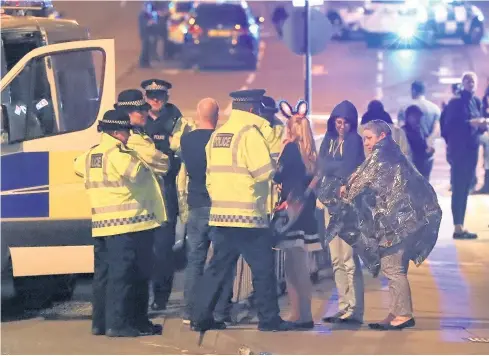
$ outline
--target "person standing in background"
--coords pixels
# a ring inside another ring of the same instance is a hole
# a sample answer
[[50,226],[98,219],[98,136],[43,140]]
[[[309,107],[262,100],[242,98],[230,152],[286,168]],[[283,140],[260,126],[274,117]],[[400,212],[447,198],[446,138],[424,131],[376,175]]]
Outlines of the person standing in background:
[[[483,149],[484,169],[485,172],[484,177],[484,182],[482,187],[477,191],[473,194],[489,194],[489,131],[487,131],[480,137],[480,142]],[[482,116],[487,119],[489,119],[489,77],[487,80],[488,84],[484,95],[482,99]]]
[[436,104],[426,99],[425,92],[426,94],[425,84],[421,81],[414,81],[411,85],[411,95],[412,99],[400,109],[398,116],[398,125],[401,126],[405,123],[405,114],[407,107],[414,105],[419,107],[423,113],[423,117],[421,123],[422,136],[427,137],[427,143],[429,147],[434,148],[434,140],[440,136],[440,122],[441,110]]
[[139,64],[140,68],[151,68],[151,56],[152,34],[154,27],[156,23],[152,15],[152,4],[145,3],[139,15],[138,20],[139,33],[141,42],[141,50],[139,60]]
[[434,153],[435,151],[433,147],[428,145],[427,141],[428,137],[424,136],[424,132],[421,128],[421,123],[423,119],[423,112],[417,105],[411,105],[406,109],[405,118],[406,120],[403,128],[406,134],[410,147],[411,155],[411,159],[418,172],[422,175],[429,181],[431,172],[433,167]]
[[475,177],[481,133],[487,130],[487,126],[483,127],[472,119],[480,119],[482,116],[482,105],[481,101],[475,94],[475,90],[477,86],[477,77],[475,73],[467,72],[462,76],[462,85],[463,89],[458,97],[451,99],[445,110],[443,137],[446,139],[448,153],[451,163],[452,200],[451,204],[454,227],[453,239],[473,239],[477,238],[477,234],[471,233],[464,229],[464,223],[468,197],[472,183]]
[[[320,173],[324,176],[336,177],[342,179],[344,183],[341,189],[341,194],[345,194],[347,181],[350,176],[365,159],[364,149],[362,139],[357,131],[358,123],[358,111],[350,101],[343,101],[334,108],[327,124],[328,128],[320,149],[318,163]],[[338,292],[339,310],[335,315],[323,317],[323,321],[330,323],[341,323],[345,322],[358,323],[363,323],[364,305],[364,289],[363,276],[359,257],[353,252],[353,248],[337,235],[329,244],[335,281]],[[328,225],[330,218],[329,213],[325,209],[325,220]]]
[[[358,131],[360,135],[363,133],[363,129],[364,125],[371,121],[376,120],[380,120],[385,122],[390,125],[393,133],[393,138],[396,143],[400,146],[401,150],[407,157],[411,157],[410,147],[406,137],[405,133],[399,126],[394,124],[390,115],[386,112],[382,103],[378,100],[373,100],[369,102],[367,110],[362,117],[361,121],[361,125]],[[365,157],[369,154],[365,148]]]

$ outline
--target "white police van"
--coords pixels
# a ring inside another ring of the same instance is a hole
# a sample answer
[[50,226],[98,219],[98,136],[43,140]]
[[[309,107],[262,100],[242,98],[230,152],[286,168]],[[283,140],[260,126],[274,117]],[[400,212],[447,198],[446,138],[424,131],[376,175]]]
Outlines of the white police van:
[[462,0],[374,0],[366,1],[362,27],[365,33],[365,38],[368,46],[382,45],[385,41],[392,46],[405,45],[412,45],[421,43],[429,47],[435,45],[437,40],[443,38],[461,38],[465,44],[479,44],[484,35],[484,15],[478,7]]
[[73,173],[73,161],[75,157],[99,142],[96,123],[115,102],[115,66],[114,39],[89,40],[88,31],[78,25],[75,21],[34,17],[17,17],[2,15],[1,35],[1,223],[2,299],[17,294],[36,306],[40,306],[54,297],[70,297],[74,288],[73,275],[80,273],[93,273],[93,250],[91,234],[91,211],[82,180]]

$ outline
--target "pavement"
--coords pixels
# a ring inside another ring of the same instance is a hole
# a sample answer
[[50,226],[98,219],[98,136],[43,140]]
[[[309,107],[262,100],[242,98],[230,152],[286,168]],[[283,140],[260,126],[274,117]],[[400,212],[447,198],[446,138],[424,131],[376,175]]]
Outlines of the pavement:
[[[489,354],[489,338],[489,310],[487,301],[489,293],[489,196],[473,196],[469,198],[466,227],[479,235],[479,240],[455,242],[452,238],[448,166],[445,160],[444,143],[438,139],[432,183],[437,191],[444,214],[438,242],[427,262],[418,268],[412,266],[409,273],[417,325],[414,329],[400,332],[370,331],[365,325],[357,330],[338,329],[319,324],[310,332],[264,333],[256,332],[256,325],[237,326],[225,331],[208,331],[202,339],[183,325],[178,317],[181,303],[182,277],[177,277],[171,305],[166,313],[153,315],[155,321],[164,323],[164,335],[134,339],[110,339],[90,335],[90,280],[80,281],[73,300],[41,311],[20,312],[6,317],[3,309],[1,329],[2,354],[235,354],[242,348],[242,352],[286,354]],[[482,94],[489,71],[489,44],[484,43],[480,46],[464,46],[454,39],[441,43],[436,49],[396,50],[368,49],[362,41],[331,42],[325,52],[313,57],[312,107],[316,134],[320,137],[324,130],[325,120],[335,105],[345,99],[352,100],[363,114],[369,101],[377,97],[383,101],[387,111],[395,116],[400,106],[409,99],[410,83],[416,79],[424,79],[428,89],[428,98],[440,104],[450,98],[450,84],[466,70],[476,71],[482,79],[477,93]],[[116,65],[118,90],[139,86],[142,80],[154,77],[172,81],[171,99],[187,117],[195,115],[197,101],[210,95],[219,101],[223,118],[228,112],[230,102],[228,92],[242,88],[265,88],[270,96],[294,102],[304,96],[304,70],[302,58],[291,53],[283,43],[276,38],[268,22],[263,27],[264,38],[257,71],[201,70],[182,70],[177,62],[156,63],[152,69],[138,69],[137,64],[140,45],[137,29],[137,15],[142,2],[97,1],[54,1],[57,8],[91,29],[92,38],[116,38]],[[387,312],[388,297],[385,278],[374,279],[365,274],[365,321],[381,320]],[[318,322],[325,313],[334,311],[337,301],[336,292],[332,278],[325,278],[315,288],[313,304],[314,319]],[[252,2],[254,14],[270,19],[272,2]],[[479,3],[489,18],[489,1]],[[281,299],[282,311],[287,314],[287,297]]]

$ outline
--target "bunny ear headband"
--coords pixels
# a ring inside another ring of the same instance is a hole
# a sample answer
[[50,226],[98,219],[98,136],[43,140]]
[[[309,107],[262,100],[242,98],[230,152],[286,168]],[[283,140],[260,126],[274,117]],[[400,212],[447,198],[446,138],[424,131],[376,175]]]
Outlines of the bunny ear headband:
[[297,115],[302,117],[306,117],[308,113],[308,106],[307,102],[303,100],[299,100],[296,105],[295,110],[287,101],[283,100],[279,102],[279,108],[282,114],[289,120],[292,116]]

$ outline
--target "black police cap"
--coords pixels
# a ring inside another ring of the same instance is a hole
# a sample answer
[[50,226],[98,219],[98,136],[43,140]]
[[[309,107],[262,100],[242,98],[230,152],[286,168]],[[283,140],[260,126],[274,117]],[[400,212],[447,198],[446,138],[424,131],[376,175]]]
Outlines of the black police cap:
[[261,103],[262,101],[263,95],[264,95],[266,91],[262,89],[253,89],[251,90],[242,90],[231,92],[230,95],[232,97],[233,101],[239,103],[239,102],[244,103],[257,103],[255,102]]
[[128,111],[148,111],[151,107],[145,100],[141,91],[136,89],[128,89],[130,90],[125,90],[121,92],[118,96],[118,100],[114,107],[114,108],[123,110]]
[[130,130],[132,127],[129,116],[127,113],[121,110],[108,110],[104,115],[102,119],[98,124],[98,131],[100,132],[113,131],[117,131]]
[[150,91],[151,92],[166,92],[170,89],[172,88],[172,84],[166,81],[159,79],[149,79],[142,82],[141,81],[141,86],[146,92]]

